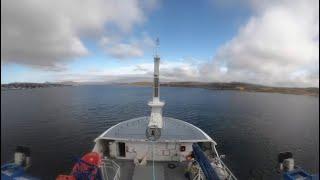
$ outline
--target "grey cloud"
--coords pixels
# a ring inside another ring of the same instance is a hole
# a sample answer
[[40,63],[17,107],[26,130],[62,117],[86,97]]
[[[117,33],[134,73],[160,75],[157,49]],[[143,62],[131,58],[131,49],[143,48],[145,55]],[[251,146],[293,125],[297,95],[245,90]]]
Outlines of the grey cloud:
[[[69,1],[57,0],[53,1],[47,0],[3,0],[1,3],[1,61],[8,63],[12,62],[21,64],[50,69],[51,68],[59,69],[57,64],[62,64],[68,60],[72,60],[85,55],[89,53],[82,40],[83,37],[97,36],[101,36],[111,28],[117,28],[117,31],[127,33],[131,31],[132,27],[136,24],[143,23],[146,18],[142,8],[143,3],[136,0],[121,1],[113,0],[84,0],[80,1],[76,0],[67,0]],[[136,55],[141,52],[135,52]],[[123,49],[127,48],[119,46]]]

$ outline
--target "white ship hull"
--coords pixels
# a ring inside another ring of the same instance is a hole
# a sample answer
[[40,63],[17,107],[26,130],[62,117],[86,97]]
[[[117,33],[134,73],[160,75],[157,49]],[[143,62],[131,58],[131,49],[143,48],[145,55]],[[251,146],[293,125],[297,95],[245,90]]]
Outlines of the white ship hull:
[[200,167],[192,156],[193,150],[192,144],[196,143],[200,144],[203,151],[210,161],[219,179],[236,179],[222,162],[215,148],[216,144],[205,132],[193,125],[183,121],[172,118],[163,117],[164,121],[161,136],[157,141],[151,141],[146,138],[145,132],[149,121],[149,117],[141,117],[122,122],[112,127],[95,139],[95,145],[93,151],[99,153],[103,158],[106,166],[101,166],[105,179],[121,179],[125,180],[148,179],[153,179],[154,174],[156,179],[188,179],[188,175],[192,179],[206,179]]

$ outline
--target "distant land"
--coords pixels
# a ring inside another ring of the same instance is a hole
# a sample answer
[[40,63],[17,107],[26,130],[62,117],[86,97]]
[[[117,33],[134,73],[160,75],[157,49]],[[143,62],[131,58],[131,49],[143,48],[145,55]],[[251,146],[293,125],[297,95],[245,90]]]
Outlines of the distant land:
[[69,83],[52,83],[48,82],[44,83],[30,83],[24,82],[26,83],[15,83],[1,84],[1,90],[6,90],[23,89],[27,89],[42,88],[55,87],[70,86],[74,84]]
[[[248,92],[263,92],[274,93],[291,94],[302,95],[315,96],[319,96],[319,88],[315,87],[300,88],[294,87],[277,87],[267,86],[255,84],[236,82],[232,82],[228,83],[224,82],[161,82],[159,85],[169,87],[182,87],[197,88],[201,88],[213,90],[228,90]],[[124,85],[137,86],[152,86],[152,82],[141,82],[119,83],[80,83],[69,81],[53,83],[50,82],[42,83],[37,83],[19,82],[15,83],[1,84],[1,90],[27,89],[39,88],[58,87],[68,86],[85,85],[92,85],[99,84],[97,85],[110,84]]]
[[[184,87],[199,88],[203,88],[213,90],[232,90],[236,91],[255,92],[281,93],[286,94],[306,95],[313,96],[319,96],[319,88],[313,87],[304,88],[286,87],[274,87],[254,84],[237,82],[224,83],[216,82],[163,82],[159,85],[163,86],[172,87]],[[153,82],[135,82],[131,83],[121,83],[124,85],[145,86],[151,86]]]

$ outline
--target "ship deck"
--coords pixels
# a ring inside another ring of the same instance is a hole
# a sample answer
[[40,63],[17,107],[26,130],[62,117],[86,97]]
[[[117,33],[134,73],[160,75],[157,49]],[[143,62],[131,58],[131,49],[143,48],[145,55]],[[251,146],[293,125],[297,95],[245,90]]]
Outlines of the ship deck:
[[[148,161],[148,162],[146,166],[134,165],[133,161],[127,160],[115,160],[115,162],[119,165],[121,169],[121,173],[120,180],[134,180],[149,179],[153,179],[153,172],[152,161]],[[185,180],[188,179],[184,176],[187,165],[186,163],[170,162],[155,162],[154,164],[155,178],[158,180],[172,179],[179,180]],[[172,169],[167,166],[171,163],[177,165],[176,167]]]
[[[193,125],[189,123],[176,119],[168,117],[163,117],[163,127],[161,130],[161,136],[158,142],[206,142],[210,141],[215,143],[209,136],[200,129]],[[113,126],[106,131],[100,136],[95,140],[101,139],[105,139],[133,141],[147,141],[146,137],[145,132],[147,128],[149,120],[149,117],[138,117],[140,118],[129,119],[131,120],[124,121]]]

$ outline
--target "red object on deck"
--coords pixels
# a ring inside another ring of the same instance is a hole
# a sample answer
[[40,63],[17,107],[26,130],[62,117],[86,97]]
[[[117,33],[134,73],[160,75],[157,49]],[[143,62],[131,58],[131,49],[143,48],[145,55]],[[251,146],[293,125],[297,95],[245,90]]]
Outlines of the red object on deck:
[[75,180],[77,179],[73,176],[69,175],[60,175],[55,179],[58,180]]
[[73,167],[71,174],[72,175],[60,175],[55,179],[58,180],[77,180],[77,178],[83,179],[82,178],[84,177],[81,175],[85,175],[87,177],[91,177],[88,179],[93,180],[94,180],[98,172],[98,168],[101,162],[101,158],[99,154],[96,152],[92,152],[85,154],[81,159],[81,161],[77,162]]
[[93,165],[97,166],[99,165],[101,160],[100,155],[96,152],[92,152],[85,154],[81,159],[86,162]]
[[[90,172],[90,173],[92,176],[91,180],[94,180],[94,175],[95,177],[98,173],[98,169],[97,167],[100,165],[101,159],[100,155],[96,152],[91,152],[86,154],[80,159],[85,162],[75,163],[77,164],[75,164],[71,173],[71,174],[76,176],[77,178],[76,174],[83,173],[85,173]],[[94,165],[96,168],[93,168]]]

